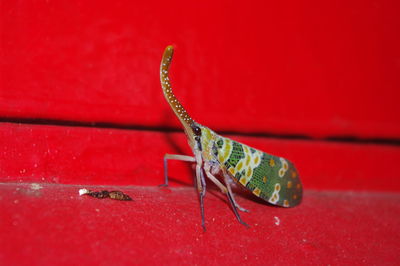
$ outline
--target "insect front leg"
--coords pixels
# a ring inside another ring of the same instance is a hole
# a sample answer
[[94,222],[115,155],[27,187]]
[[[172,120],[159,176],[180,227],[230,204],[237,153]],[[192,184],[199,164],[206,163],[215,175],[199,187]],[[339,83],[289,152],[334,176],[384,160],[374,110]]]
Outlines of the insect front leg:
[[196,162],[195,158],[191,156],[181,155],[169,154],[165,154],[164,159],[164,180],[165,178],[164,184],[159,185],[164,187],[168,186],[168,166],[167,161],[170,160],[177,160],[189,162]]
[[196,164],[196,182],[197,188],[199,195],[200,205],[202,224],[203,230],[206,231],[205,221],[204,206],[204,198],[206,191],[206,184],[204,176],[202,167],[202,163],[201,158],[200,159]]

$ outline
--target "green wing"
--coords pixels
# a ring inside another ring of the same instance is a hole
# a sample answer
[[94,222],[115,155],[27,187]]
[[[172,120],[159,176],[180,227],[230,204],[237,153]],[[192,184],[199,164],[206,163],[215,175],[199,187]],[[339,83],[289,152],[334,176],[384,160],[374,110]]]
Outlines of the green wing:
[[271,155],[232,140],[220,136],[216,142],[215,153],[218,161],[235,181],[248,189],[257,196],[272,204],[284,207],[292,207],[298,205],[302,199],[302,185],[297,171],[294,165],[288,160],[281,157]]

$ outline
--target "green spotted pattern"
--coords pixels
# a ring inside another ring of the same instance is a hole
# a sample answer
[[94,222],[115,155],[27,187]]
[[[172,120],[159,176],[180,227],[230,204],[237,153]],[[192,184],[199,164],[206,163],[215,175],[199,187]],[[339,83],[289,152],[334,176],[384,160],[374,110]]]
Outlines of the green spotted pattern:
[[237,163],[241,160],[239,159],[245,158],[245,154],[242,146],[240,143],[233,141],[232,142],[232,151],[229,158],[225,163],[225,165],[228,169],[231,167],[236,167]]
[[[278,157],[274,156],[264,153],[261,159],[260,165],[254,169],[253,168],[253,173],[252,177],[250,181],[246,186],[249,190],[253,191],[256,187],[260,188],[262,192],[261,191],[260,197],[264,199],[269,199],[273,192],[275,184],[281,181],[278,175],[278,170],[276,170],[281,168],[281,163]],[[269,164],[272,158],[275,162],[275,166],[271,167]],[[266,185],[263,181],[264,176],[267,176],[267,182]]]
[[[297,175],[297,171],[292,163],[288,160],[286,160],[288,164],[288,169],[283,177],[279,177],[279,171],[282,167],[282,163],[279,157],[262,152],[261,163],[253,169],[252,177],[246,185],[247,190],[253,191],[258,188],[261,192],[258,196],[267,201],[272,197],[276,184],[280,183],[279,201],[273,204],[280,206],[285,206],[284,202],[286,199],[286,204],[290,207],[298,205],[301,201],[302,197],[302,189],[299,177]],[[243,148],[244,145],[235,141],[232,141],[232,151],[228,159],[225,163],[226,170],[232,167],[236,167],[237,164],[241,159],[246,157],[246,154]],[[242,185],[239,181],[241,177],[245,175],[247,168],[243,168],[241,171],[236,173],[232,178],[237,182]],[[222,138],[216,142],[219,152],[222,152],[223,143]],[[249,155],[254,154],[257,150],[253,148],[249,147]],[[295,172],[296,177],[293,177],[293,172]],[[264,177],[266,177],[266,181],[264,184]],[[275,162],[271,164],[271,159]],[[290,182],[291,186],[288,186],[288,182]]]

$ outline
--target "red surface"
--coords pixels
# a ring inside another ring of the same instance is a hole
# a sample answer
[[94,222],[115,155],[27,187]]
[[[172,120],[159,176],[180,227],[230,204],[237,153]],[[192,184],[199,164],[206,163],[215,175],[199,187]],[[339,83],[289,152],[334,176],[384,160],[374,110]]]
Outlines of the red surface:
[[399,1],[356,0],[350,1],[323,2],[315,0],[302,3],[296,1],[274,2],[258,1],[204,1],[200,3],[188,1],[59,1],[2,1],[1,16],[0,111],[3,117],[40,118],[96,122],[108,122],[137,125],[179,127],[161,93],[158,75],[160,57],[165,46],[172,43],[178,47],[171,75],[177,96],[195,119],[216,130],[283,133],[315,136],[352,136],[364,138],[400,138],[400,107],[398,103],[400,82],[400,40]]
[[[16,1],[5,0],[0,3],[0,153],[0,265],[111,264],[241,264],[270,265],[304,264],[399,265],[400,238],[400,177],[398,171],[400,156],[400,91],[400,37],[399,2],[366,0],[323,2],[214,1],[206,0],[200,3],[184,1],[48,1],[44,0]],[[209,192],[206,198],[206,234],[201,230],[198,199],[192,186],[193,170],[187,163],[170,162],[171,189],[156,188],[163,180],[162,158],[165,153],[191,154],[183,133],[167,133],[164,128],[182,129],[163,98],[159,83],[158,70],[163,48],[174,43],[176,50],[171,77],[177,96],[195,120],[219,132],[233,132],[229,137],[273,154],[286,157],[295,163],[301,175],[305,190],[304,203],[293,209],[275,208],[239,192],[238,201],[253,212],[241,216],[252,226],[248,230],[236,221],[223,196],[208,184]],[[77,193],[82,186],[97,189],[119,189],[129,193],[135,202],[122,202],[79,197]],[[116,128],[95,128],[100,123],[111,125]],[[343,139],[348,141],[329,141],[327,137]],[[73,124],[94,126],[78,127]]]
[[[168,133],[144,131],[52,126],[0,124],[0,172],[3,182],[45,182],[61,184],[138,185],[155,186],[163,182],[163,157],[165,153],[192,155],[183,133]],[[299,140],[287,140],[272,138],[229,136],[234,139],[270,153],[285,157],[295,162],[305,187],[315,189],[338,189],[357,190],[400,191],[400,181],[397,164],[400,158],[400,147],[387,145]],[[170,171],[173,186],[192,185],[194,171],[187,163],[170,161]]]
[[[271,207],[243,198],[237,199],[245,207],[251,209],[251,213],[241,215],[252,226],[248,229],[236,221],[226,202],[220,199],[217,192],[208,193],[205,200],[207,233],[203,233],[201,228],[198,202],[193,188],[172,189],[141,187],[119,188],[133,197],[134,202],[122,202],[78,196],[78,186],[42,185],[42,189],[32,189],[31,184],[2,184],[0,188],[0,219],[2,255],[0,259],[12,265],[49,265],[78,263],[108,265],[153,264],[244,265],[267,265],[320,264],[383,265],[395,265],[399,263],[400,235],[398,228],[400,212],[400,194],[324,192],[306,191],[303,204],[296,208],[288,209]],[[19,254],[13,258],[8,254]]]

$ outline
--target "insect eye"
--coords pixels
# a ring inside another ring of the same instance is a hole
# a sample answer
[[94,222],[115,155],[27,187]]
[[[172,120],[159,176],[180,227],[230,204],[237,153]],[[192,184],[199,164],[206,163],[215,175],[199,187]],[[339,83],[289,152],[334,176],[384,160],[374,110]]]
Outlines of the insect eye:
[[200,127],[196,126],[194,126],[193,129],[194,134],[198,136],[202,135],[201,134],[201,130]]

